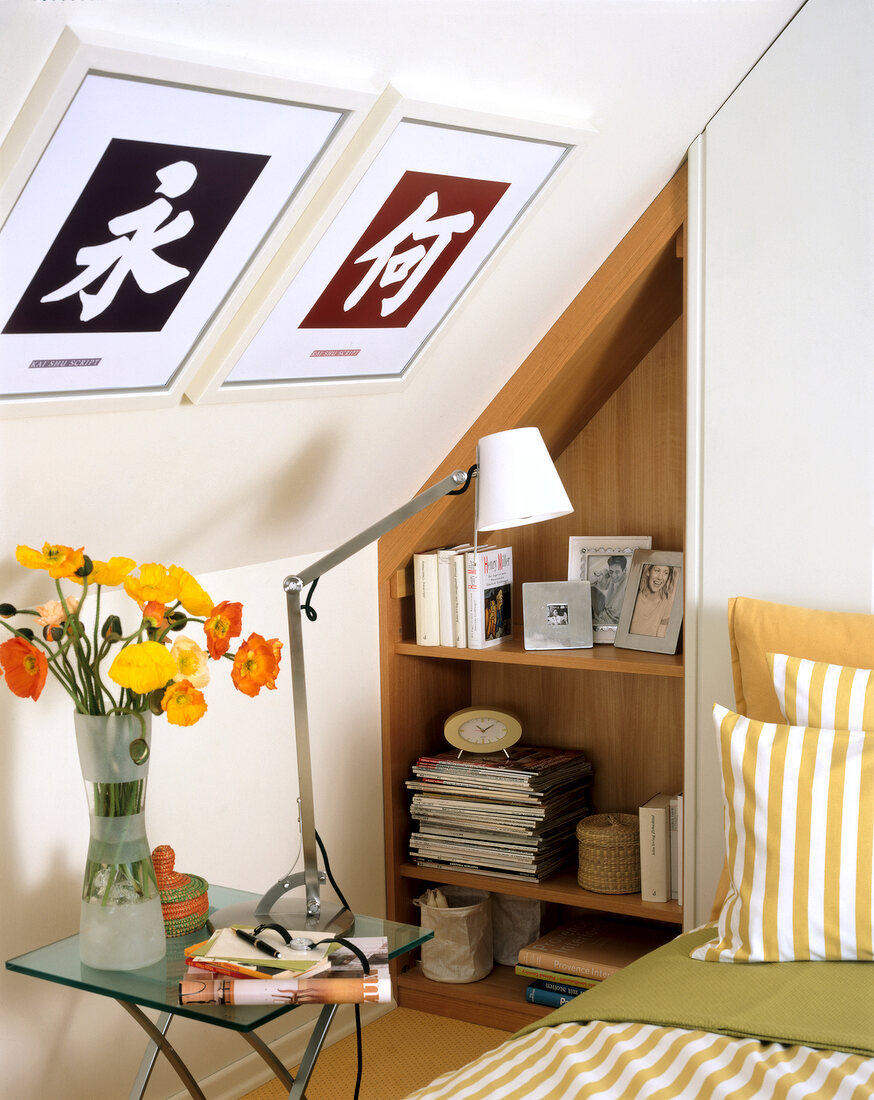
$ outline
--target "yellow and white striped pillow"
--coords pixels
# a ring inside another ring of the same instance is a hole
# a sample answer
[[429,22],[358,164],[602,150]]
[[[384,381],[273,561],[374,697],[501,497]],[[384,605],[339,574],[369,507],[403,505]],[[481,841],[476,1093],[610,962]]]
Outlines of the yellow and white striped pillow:
[[874,731],[874,670],[853,668],[768,652],[766,656],[782,714],[791,725],[838,729]]
[[717,923],[718,937],[691,952],[693,959],[731,962],[874,960],[874,738],[864,733],[766,723],[748,719],[717,705],[713,708],[721,757],[730,886]]

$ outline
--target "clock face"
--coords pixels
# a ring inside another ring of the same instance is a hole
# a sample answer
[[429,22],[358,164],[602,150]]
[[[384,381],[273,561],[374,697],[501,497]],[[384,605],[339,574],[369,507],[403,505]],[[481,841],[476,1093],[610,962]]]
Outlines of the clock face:
[[465,751],[483,753],[499,751],[515,743],[521,737],[521,725],[518,719],[510,713],[483,707],[470,707],[451,714],[444,724],[444,733],[450,744]]

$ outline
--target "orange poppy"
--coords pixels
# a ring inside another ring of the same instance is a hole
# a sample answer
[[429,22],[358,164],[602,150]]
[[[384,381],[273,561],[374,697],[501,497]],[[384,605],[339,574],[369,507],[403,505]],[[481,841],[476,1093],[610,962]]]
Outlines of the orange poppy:
[[242,628],[242,604],[227,601],[223,601],[212,609],[210,616],[204,624],[208,650],[212,659],[218,659],[226,653],[229,647],[231,639],[240,635]]
[[183,679],[168,686],[163,696],[161,703],[162,708],[166,714],[169,723],[182,726],[194,725],[207,710],[207,706],[203,694],[191,685],[189,681]]
[[275,690],[275,678],[278,672],[282,644],[277,639],[265,640],[260,634],[252,633],[236,655],[231,673],[232,681],[238,690],[251,697],[258,695],[262,687]]
[[22,698],[32,698],[35,702],[39,697],[47,679],[48,665],[46,654],[22,638],[14,637],[0,645],[0,663],[6,675],[7,684],[13,693]]

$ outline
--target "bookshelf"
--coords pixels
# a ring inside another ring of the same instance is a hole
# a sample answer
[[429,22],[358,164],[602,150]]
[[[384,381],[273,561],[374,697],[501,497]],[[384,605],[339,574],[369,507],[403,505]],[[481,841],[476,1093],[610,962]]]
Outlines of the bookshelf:
[[[443,721],[454,710],[474,703],[509,710],[522,718],[522,743],[584,748],[594,765],[593,812],[633,812],[655,792],[682,790],[684,771],[684,658],[601,646],[579,651],[526,651],[521,640],[521,582],[566,579],[570,535],[650,534],[656,549],[683,550],[685,521],[685,269],[683,247],[687,200],[685,166],[681,168],[428,481],[427,485],[474,462],[476,439],[491,432],[533,424],[539,427],[575,507],[574,515],[489,536],[489,541],[514,547],[513,640],[485,650],[416,646],[410,562],[415,551],[471,539],[473,523],[473,493],[443,499],[379,540],[380,633],[387,902],[389,920],[415,922],[414,901],[428,884],[451,883],[545,901],[566,920],[583,910],[681,927],[683,909],[675,903],[644,903],[638,895],[599,895],[577,886],[575,863],[540,884],[417,866],[408,857],[409,815],[405,781],[415,757],[444,748]],[[465,985],[430,982],[415,967],[396,977],[400,1005],[514,1030],[548,1010],[525,1002],[525,980],[506,967],[497,967],[485,980]]]

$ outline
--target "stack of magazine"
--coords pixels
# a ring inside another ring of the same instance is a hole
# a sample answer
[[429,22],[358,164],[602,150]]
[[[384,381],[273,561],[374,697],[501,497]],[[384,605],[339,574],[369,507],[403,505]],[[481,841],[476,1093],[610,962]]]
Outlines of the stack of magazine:
[[574,854],[576,822],[589,812],[592,767],[582,750],[515,746],[504,752],[459,755],[456,750],[417,759],[406,787],[411,791],[411,814],[417,826],[410,839],[410,856],[417,865],[461,870],[539,882],[560,868]]

